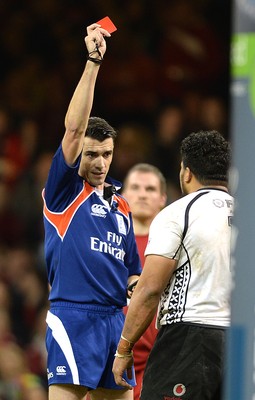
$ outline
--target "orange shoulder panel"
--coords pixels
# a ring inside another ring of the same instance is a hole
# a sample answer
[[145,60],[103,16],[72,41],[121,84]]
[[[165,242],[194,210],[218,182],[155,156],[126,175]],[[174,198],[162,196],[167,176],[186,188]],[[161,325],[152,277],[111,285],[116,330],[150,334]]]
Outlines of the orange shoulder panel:
[[118,210],[118,211],[122,213],[127,217],[129,216],[130,209],[128,204],[123,198],[123,197],[116,196],[115,199],[117,199],[118,205],[119,205]]
[[64,236],[73,217],[76,212],[81,204],[86,200],[93,191],[93,188],[89,186],[87,188],[84,182],[84,187],[78,196],[74,200],[64,211],[60,212],[52,212],[47,208],[44,196],[44,192],[43,191],[44,207],[43,211],[46,218],[56,229],[60,237],[63,239]]

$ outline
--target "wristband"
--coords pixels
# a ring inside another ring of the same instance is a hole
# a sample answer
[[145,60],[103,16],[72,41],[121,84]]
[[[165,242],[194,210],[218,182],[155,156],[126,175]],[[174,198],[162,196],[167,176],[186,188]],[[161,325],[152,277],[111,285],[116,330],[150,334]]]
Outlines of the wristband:
[[126,351],[131,351],[133,349],[134,343],[131,342],[122,337],[121,338],[119,342],[118,347],[120,347]]
[[122,339],[129,343],[130,346],[131,344],[134,345],[134,342],[131,341],[127,339],[122,335],[121,334],[121,339]]
[[117,350],[116,349],[115,357],[120,358],[129,358],[133,357],[133,351],[131,351],[131,352],[127,354],[123,354],[121,353]]
[[125,356],[130,356],[131,353],[132,355],[132,351],[134,344],[134,343],[130,341],[121,335],[121,338],[118,345],[117,350],[118,353]]

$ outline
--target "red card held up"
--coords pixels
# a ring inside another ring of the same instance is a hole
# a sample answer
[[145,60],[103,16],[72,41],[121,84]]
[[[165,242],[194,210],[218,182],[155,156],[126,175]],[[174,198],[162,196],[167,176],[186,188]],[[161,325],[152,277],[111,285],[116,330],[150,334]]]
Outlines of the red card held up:
[[116,27],[108,16],[107,16],[102,19],[98,21],[97,20],[97,24],[101,25],[101,29],[102,28],[108,31],[110,34],[116,31],[117,29],[117,27]]

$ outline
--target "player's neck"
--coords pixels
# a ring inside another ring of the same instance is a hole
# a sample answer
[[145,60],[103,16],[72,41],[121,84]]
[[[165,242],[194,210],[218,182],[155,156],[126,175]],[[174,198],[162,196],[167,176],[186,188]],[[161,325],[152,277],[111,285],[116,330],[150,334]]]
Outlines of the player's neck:
[[226,185],[222,184],[216,184],[216,182],[211,183],[213,184],[204,185],[199,182],[193,175],[193,179],[189,182],[188,187],[186,184],[187,193],[192,193],[198,190],[203,189],[210,189],[208,188],[222,190],[228,192],[228,189]]
[[226,186],[218,185],[205,185],[207,186],[202,186],[201,189],[216,189],[224,191],[228,193],[228,188]]

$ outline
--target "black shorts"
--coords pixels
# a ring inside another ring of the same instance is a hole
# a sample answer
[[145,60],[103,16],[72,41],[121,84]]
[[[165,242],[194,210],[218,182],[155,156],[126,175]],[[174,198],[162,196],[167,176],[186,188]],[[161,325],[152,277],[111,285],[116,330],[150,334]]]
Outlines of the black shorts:
[[160,330],[148,360],[144,375],[142,392],[140,399],[143,400],[221,400],[221,384],[223,376],[223,363],[225,352],[225,343],[226,329],[222,329],[184,323],[180,323],[164,326]]

